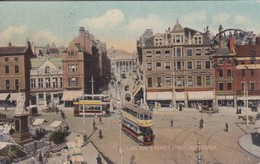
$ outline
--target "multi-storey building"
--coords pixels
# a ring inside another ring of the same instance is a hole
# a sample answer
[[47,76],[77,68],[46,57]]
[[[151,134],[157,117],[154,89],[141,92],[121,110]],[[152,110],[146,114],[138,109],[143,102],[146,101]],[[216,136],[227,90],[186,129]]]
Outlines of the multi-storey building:
[[99,93],[104,83],[108,81],[107,76],[107,72],[110,67],[109,66],[108,60],[106,60],[106,48],[105,43],[100,42],[99,40],[95,40],[93,35],[89,34],[87,30],[86,32],[83,27],[80,27],[79,32],[79,36],[75,38],[70,42],[68,47],[63,53],[63,80],[64,78],[63,84],[64,92],[62,100],[65,101],[65,106],[71,105],[73,100],[78,97],[84,93],[92,94],[93,93]]
[[[29,41],[27,41],[27,45],[25,46],[12,46],[10,42],[7,47],[0,47],[0,69],[2,70],[0,73],[0,92],[3,93],[10,93],[9,104],[10,105],[15,105],[15,103],[17,95],[16,93],[23,92],[25,93],[26,101],[26,106],[30,105],[29,104],[30,88],[30,72],[31,66],[30,59],[34,57],[31,47],[31,45]],[[4,101],[8,98],[7,97],[3,97]]]
[[56,46],[53,42],[51,45],[47,44],[46,46],[37,46],[32,44],[32,49],[34,54],[38,57],[52,57],[50,58],[57,57],[55,58],[60,57],[61,57],[62,52],[65,50],[65,47],[56,47]]
[[153,35],[152,37],[141,40],[138,43],[139,51],[140,53],[140,46],[142,50],[142,62],[145,87],[144,100],[151,101],[156,101],[165,106],[175,105],[176,102],[183,102],[187,106],[193,106],[197,103],[207,103],[212,104],[214,100],[213,95],[213,73],[214,75],[210,59],[210,33],[208,27],[204,33],[188,28],[184,28],[177,22],[171,31],[170,27],[165,33]]
[[33,58],[35,59],[31,59],[32,68],[30,71],[30,94],[31,102],[29,102],[33,105],[37,104],[38,105],[44,104],[45,105],[49,105],[50,103],[54,103],[58,104],[61,100],[61,99],[63,92],[63,73],[62,62],[62,58]]
[[240,105],[246,105],[247,99],[249,103],[249,106],[253,103],[259,104],[257,103],[260,102],[260,80],[259,82],[260,76],[260,37],[256,37],[256,44],[254,45],[245,45],[237,46],[235,50],[236,50],[236,55],[235,57],[237,61],[236,67],[235,78],[236,78],[235,82],[236,92],[237,96],[235,101],[237,101],[239,106]]

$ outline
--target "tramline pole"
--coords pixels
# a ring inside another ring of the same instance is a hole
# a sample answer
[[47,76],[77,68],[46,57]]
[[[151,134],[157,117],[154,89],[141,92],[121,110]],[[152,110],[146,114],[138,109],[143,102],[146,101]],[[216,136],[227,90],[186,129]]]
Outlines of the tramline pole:
[[81,105],[83,106],[83,118],[84,130],[84,134],[86,137],[86,126],[85,113],[85,104]]
[[[118,107],[119,109],[118,108],[119,123],[120,142],[119,150],[120,156],[120,163],[123,164],[123,150],[122,135],[122,115],[121,111],[122,107],[122,95],[120,98],[120,102]],[[119,93],[117,94],[121,93],[120,91],[120,87],[118,84],[118,89]]]

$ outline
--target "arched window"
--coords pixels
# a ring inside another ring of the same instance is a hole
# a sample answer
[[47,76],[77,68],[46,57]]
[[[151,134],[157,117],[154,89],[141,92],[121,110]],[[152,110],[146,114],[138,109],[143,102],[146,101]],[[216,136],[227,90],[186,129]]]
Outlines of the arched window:
[[77,78],[73,77],[70,79],[70,85],[72,86],[76,86],[77,84]]
[[46,74],[50,73],[50,67],[48,66],[46,67],[45,68],[45,72]]

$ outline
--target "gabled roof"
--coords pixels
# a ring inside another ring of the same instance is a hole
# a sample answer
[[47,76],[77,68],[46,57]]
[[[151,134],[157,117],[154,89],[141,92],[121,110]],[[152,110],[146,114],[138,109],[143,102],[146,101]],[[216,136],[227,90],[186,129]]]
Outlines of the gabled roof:
[[22,54],[26,51],[27,47],[25,46],[9,46],[7,47],[0,47],[0,55],[7,55],[18,54]]
[[48,58],[50,59],[46,58],[34,58],[32,59],[31,60],[32,68],[38,68],[44,63],[48,60],[57,67],[60,68],[62,68],[62,58]]

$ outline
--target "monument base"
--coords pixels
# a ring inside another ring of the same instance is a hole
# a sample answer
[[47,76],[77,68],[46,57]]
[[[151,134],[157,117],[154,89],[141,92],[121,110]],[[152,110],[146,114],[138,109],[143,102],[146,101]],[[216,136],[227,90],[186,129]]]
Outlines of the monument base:
[[16,133],[13,133],[12,137],[15,142],[21,145],[26,144],[32,142],[33,142],[32,135],[28,132],[23,133],[19,133],[15,132]]

